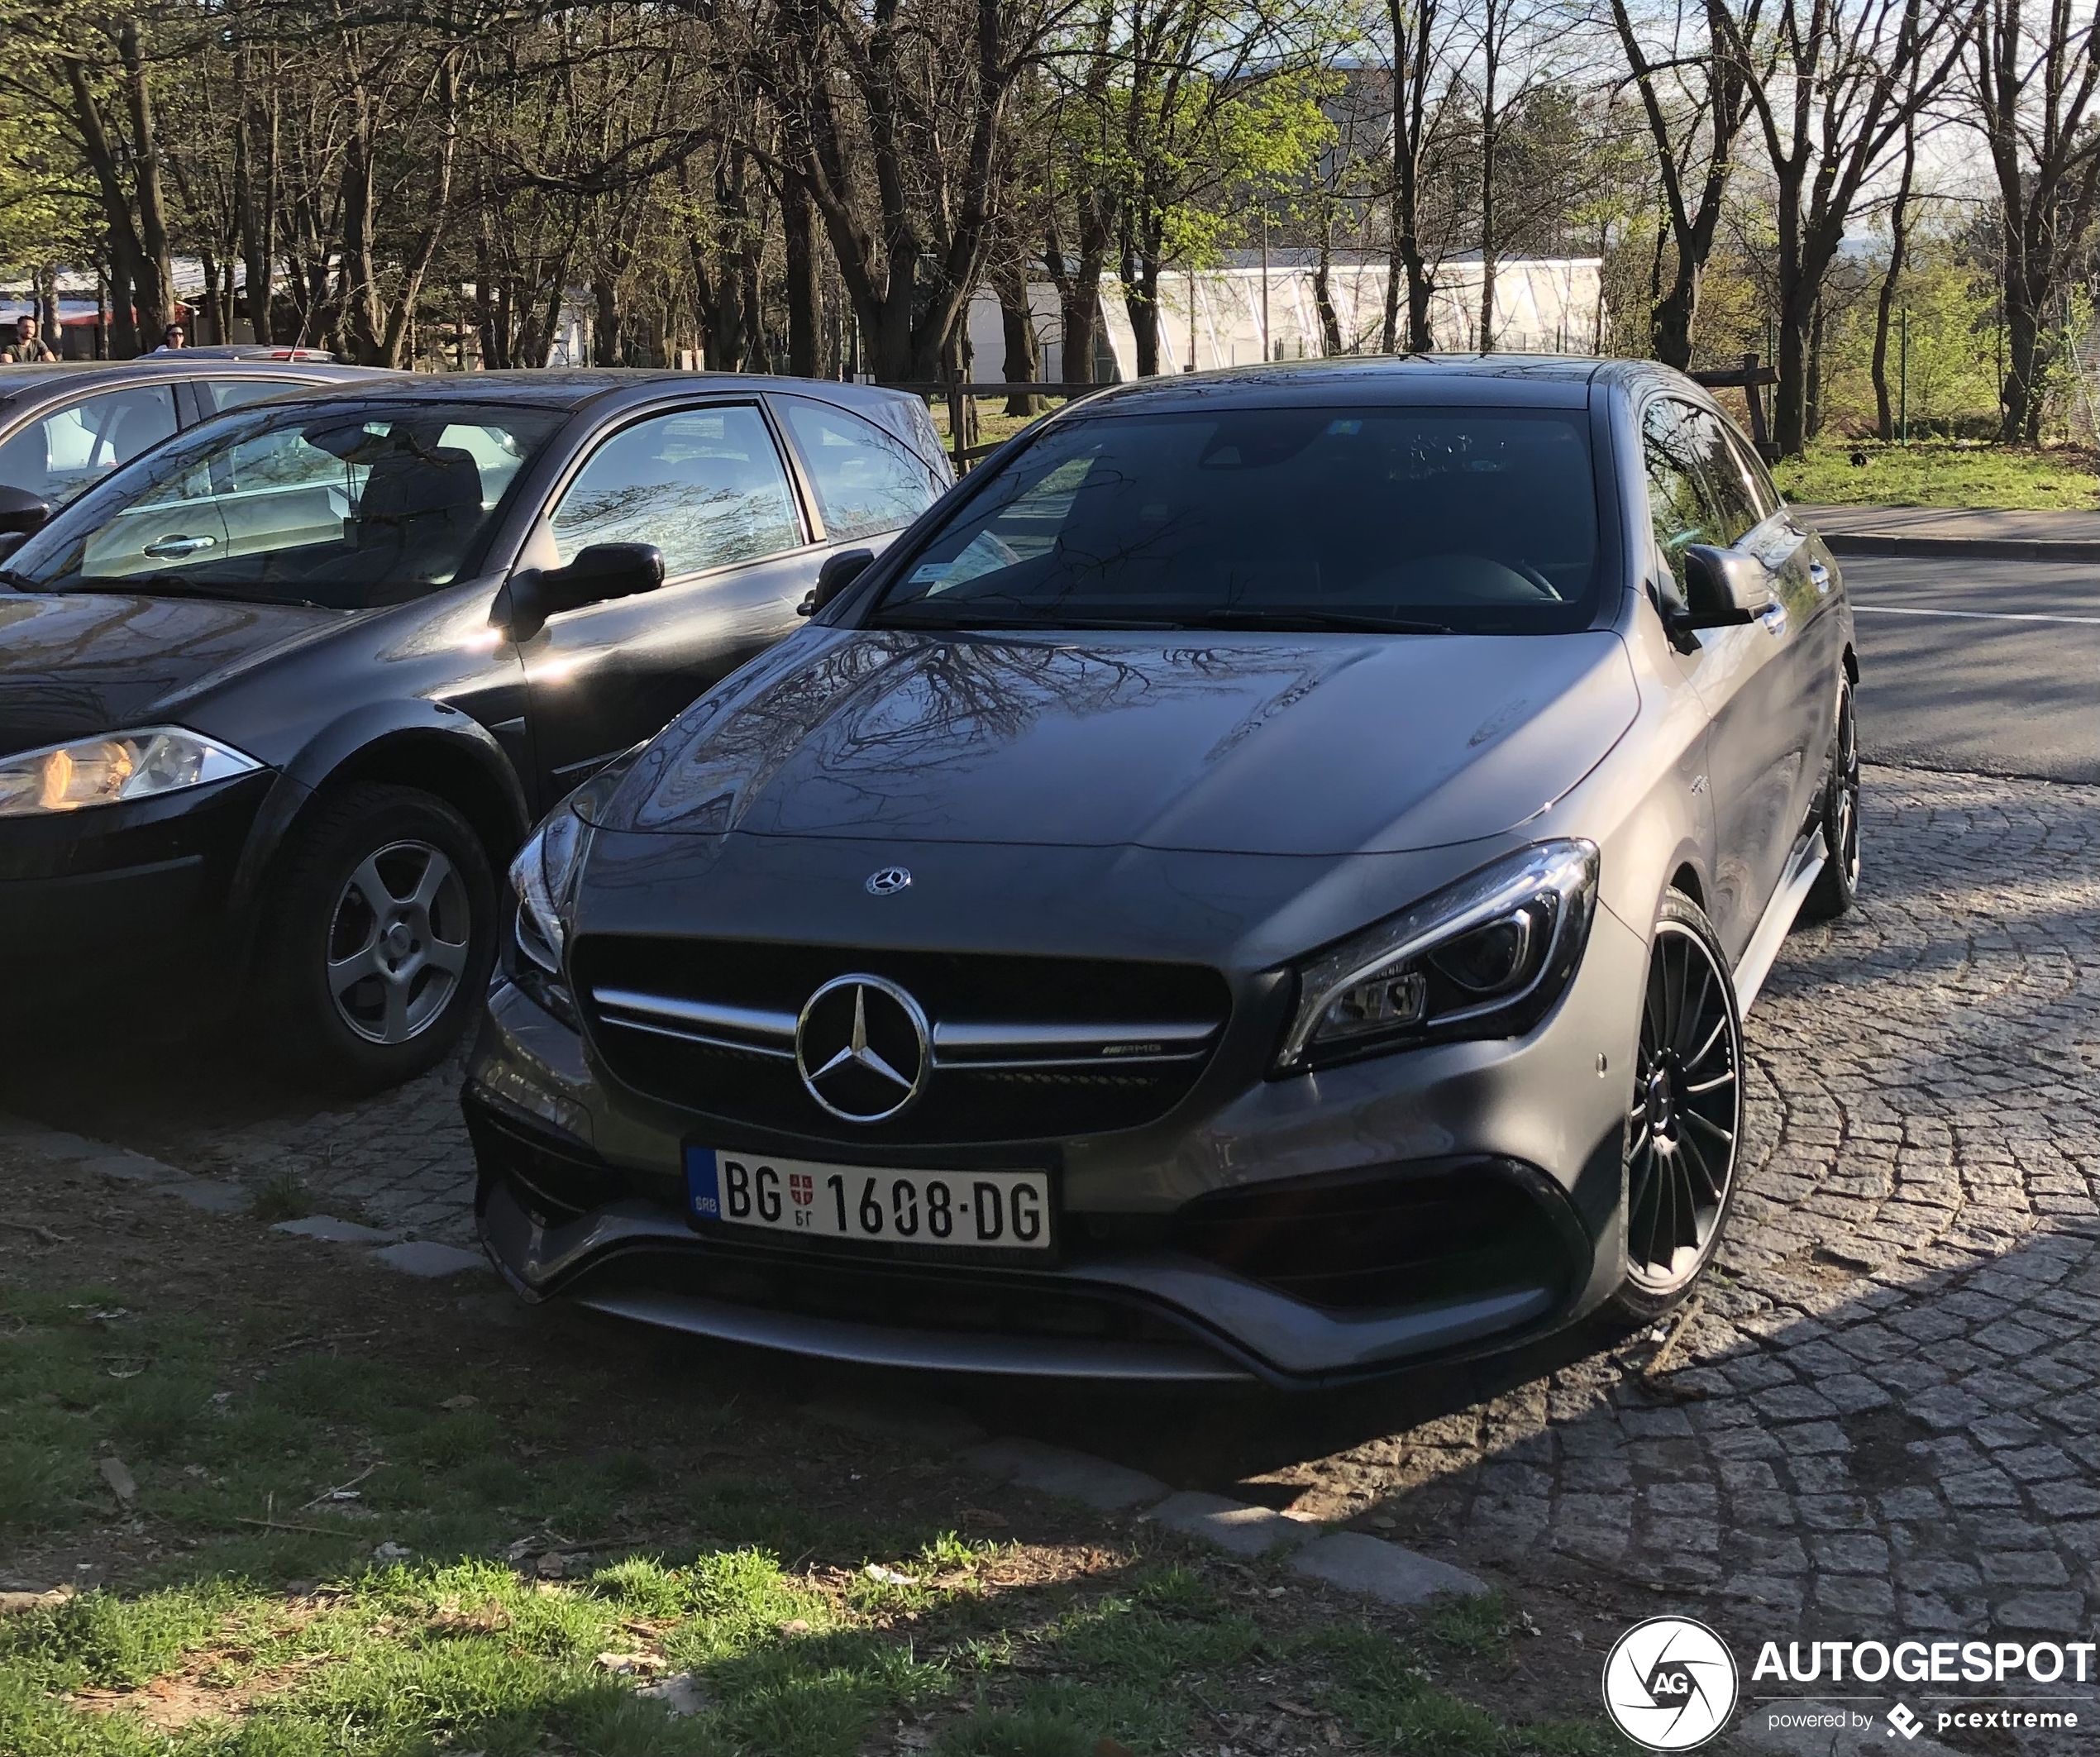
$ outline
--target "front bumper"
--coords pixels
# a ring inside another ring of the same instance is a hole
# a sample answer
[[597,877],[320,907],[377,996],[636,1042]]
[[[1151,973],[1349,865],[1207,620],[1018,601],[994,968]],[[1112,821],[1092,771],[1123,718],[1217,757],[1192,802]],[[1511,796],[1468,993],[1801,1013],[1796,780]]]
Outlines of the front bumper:
[[155,962],[198,950],[222,918],[236,868],[265,799],[279,777],[266,770],[152,799],[0,822],[0,954],[21,983],[131,975],[142,953]]
[[[1011,1267],[882,1260],[850,1247],[797,1248],[699,1233],[685,1220],[680,1151],[696,1125],[602,1086],[578,1037],[507,983],[494,989],[464,1098],[480,1167],[481,1237],[500,1271],[529,1300],[555,1296],[695,1334],[864,1363],[1014,1374],[1170,1380],[1254,1379],[1307,1387],[1513,1347],[1569,1322],[1606,1297],[1618,1280],[1621,1131],[1645,957],[1638,938],[1601,910],[1585,962],[1552,1016],[1520,1042],[1443,1045],[1246,1088],[1219,1104],[1200,1090],[1157,1128],[1060,1144],[1063,1242],[1055,1263]],[[1365,1202],[1396,1254],[1386,1274],[1320,1275],[1321,1257],[1355,1249],[1351,1228]]]

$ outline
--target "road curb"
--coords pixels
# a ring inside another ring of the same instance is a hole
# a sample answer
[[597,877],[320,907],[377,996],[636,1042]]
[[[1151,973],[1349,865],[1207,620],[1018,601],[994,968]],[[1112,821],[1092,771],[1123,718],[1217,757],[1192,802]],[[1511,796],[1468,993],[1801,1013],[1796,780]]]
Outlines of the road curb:
[[2100,543],[2041,539],[1985,538],[1973,539],[1819,532],[1824,545],[1835,556],[1987,560],[2007,559],[2074,563],[2100,561]]

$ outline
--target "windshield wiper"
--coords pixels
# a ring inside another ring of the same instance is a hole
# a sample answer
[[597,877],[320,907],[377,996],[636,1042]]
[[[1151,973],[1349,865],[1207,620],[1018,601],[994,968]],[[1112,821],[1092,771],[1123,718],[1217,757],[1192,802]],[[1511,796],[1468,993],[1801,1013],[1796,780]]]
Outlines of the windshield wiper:
[[1180,626],[1191,628],[1328,631],[1426,634],[1451,634],[1457,632],[1447,624],[1370,615],[1310,610],[1258,610],[1225,609],[1181,618]]
[[231,584],[196,580],[178,574],[159,572],[119,577],[87,579],[55,590],[61,594],[175,596],[236,603],[322,609],[330,608],[308,598],[242,591]]

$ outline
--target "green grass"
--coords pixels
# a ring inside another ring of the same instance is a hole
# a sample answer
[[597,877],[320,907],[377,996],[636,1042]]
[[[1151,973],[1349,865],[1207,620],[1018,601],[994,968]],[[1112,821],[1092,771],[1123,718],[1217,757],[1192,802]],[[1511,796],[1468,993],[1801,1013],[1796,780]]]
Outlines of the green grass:
[[[1287,1667],[1297,1695],[1366,1748],[1458,1757],[1601,1757],[1622,1750],[1589,1722],[1508,1724],[1441,1688],[1428,1660],[1384,1632],[1340,1625],[1308,1632],[1249,1609],[1271,1602],[1215,1558],[1127,1548],[1105,1573],[1030,1570],[1019,1586],[986,1583],[1024,1554],[854,1507],[812,1511],[785,1485],[686,1466],[681,1451],[732,1424],[728,1410],[680,1411],[675,1467],[618,1446],[575,1454],[593,1437],[557,1383],[528,1404],[467,1402],[449,1377],[269,1340],[269,1327],[125,1311],[107,1288],[49,1296],[0,1288],[0,1545],[138,1518],[155,1535],[162,1559],[114,1588],[0,1619],[0,1752],[9,1757],[854,1757],[909,1717],[939,1757],[1094,1757],[1107,1739],[1143,1757],[1217,1745],[1219,1716],[1260,1711],[1277,1688],[1258,1674]],[[1423,1625],[1427,1651],[1499,1655],[1513,1612],[1501,1598],[1435,1611]],[[522,1530],[593,1540],[597,1559],[553,1580],[507,1548]],[[136,1505],[119,1508],[96,1460],[114,1450],[137,1479]],[[684,1714],[648,1693],[651,1679],[682,1679]],[[597,1540],[624,1526],[652,1533],[647,1544]]]
[[[2100,476],[2093,452],[2079,447],[2010,447],[1978,443],[1917,440],[1907,446],[1845,441],[1818,442],[1802,457],[1781,463],[1774,471],[1781,490],[1792,500],[1807,503],[2016,509],[2093,509],[2100,505]],[[1854,454],[1866,458],[1864,466],[1849,461]]]

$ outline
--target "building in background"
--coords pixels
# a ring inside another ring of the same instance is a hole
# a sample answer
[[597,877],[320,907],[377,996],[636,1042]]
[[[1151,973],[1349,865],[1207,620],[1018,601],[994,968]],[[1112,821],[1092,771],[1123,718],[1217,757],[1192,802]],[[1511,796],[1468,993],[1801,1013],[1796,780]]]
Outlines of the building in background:
[[[1161,287],[1161,357],[1176,370],[1205,370],[1275,359],[1318,358],[1328,351],[1318,305],[1316,252],[1281,249],[1267,252],[1229,251],[1215,268],[1168,273]],[[1504,259],[1496,270],[1494,348],[1505,352],[1589,354],[1599,349],[1604,327],[1600,258]],[[1344,353],[1377,353],[1382,342],[1388,267],[1383,253],[1336,253],[1328,282]],[[1431,324],[1438,346],[1449,352],[1478,349],[1482,264],[1476,255],[1447,259],[1439,268]],[[1102,337],[1093,376],[1097,382],[1135,376],[1135,343],[1120,282],[1111,277],[1101,282]],[[988,289],[979,290],[968,314],[973,377],[984,382],[1000,376],[1005,345],[998,299]],[[1043,382],[1065,381],[1057,293],[1048,282],[1029,285],[1031,310],[1042,351]]]

